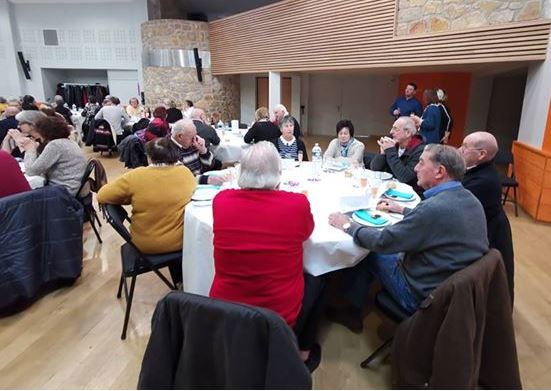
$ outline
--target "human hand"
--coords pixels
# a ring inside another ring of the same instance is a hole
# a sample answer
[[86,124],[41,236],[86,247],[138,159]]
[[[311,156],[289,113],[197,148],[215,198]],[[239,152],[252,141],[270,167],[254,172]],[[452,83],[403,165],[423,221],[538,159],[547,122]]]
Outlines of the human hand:
[[22,137],[17,143],[18,146],[26,151],[33,150],[37,148],[37,143],[33,140],[27,137]]
[[384,150],[395,147],[396,143],[393,139],[387,136],[380,138],[377,142],[380,147],[381,153],[382,151],[383,154]]
[[398,108],[394,110],[393,113],[394,116],[399,116],[400,114],[400,109]]
[[6,136],[16,141],[16,142],[20,140],[20,139],[24,137],[21,132],[17,129],[9,129]]
[[381,200],[377,205],[376,209],[381,211],[395,213],[403,214],[404,207],[397,203],[391,200]]
[[329,215],[329,224],[334,227],[340,229],[344,231],[343,226],[344,224],[352,222],[351,221],[351,219],[347,216],[339,212],[336,212]]
[[419,127],[421,125],[422,119],[418,116],[414,114],[411,114],[410,116],[413,120],[414,121],[416,126]]
[[210,175],[209,177],[208,175],[207,183],[210,185],[216,186],[220,186],[226,181],[226,177],[224,176]]
[[192,145],[198,149],[200,154],[203,154],[207,152],[206,144],[204,139],[197,135],[196,135],[193,141]]
[[450,132],[448,131],[446,131],[443,138],[439,141],[443,144],[447,144],[449,140]]

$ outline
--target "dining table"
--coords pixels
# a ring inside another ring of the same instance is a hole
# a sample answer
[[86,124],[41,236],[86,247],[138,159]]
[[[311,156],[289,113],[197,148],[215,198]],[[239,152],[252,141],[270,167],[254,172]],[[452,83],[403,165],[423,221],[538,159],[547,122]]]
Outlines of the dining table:
[[245,143],[243,138],[247,131],[247,129],[239,129],[231,130],[231,128],[217,128],[216,131],[220,139],[220,144],[214,147],[213,150],[214,157],[223,163],[228,163],[239,162],[242,158],[247,150],[250,146],[250,144]]
[[26,171],[25,166],[23,161],[18,161],[19,166],[21,170],[29,184],[32,190],[38,188],[46,186],[45,185],[46,181],[45,177],[41,176],[31,176],[26,174],[25,171]]
[[[303,259],[305,272],[317,276],[334,271],[355,266],[368,254],[369,250],[356,244],[350,235],[329,225],[328,218],[331,213],[338,211],[350,213],[355,210],[373,210],[379,198],[390,189],[399,193],[412,195],[410,199],[397,202],[412,208],[420,202],[420,198],[409,185],[391,180],[383,181],[378,173],[363,169],[337,171],[332,169],[316,170],[312,162],[297,162],[290,160],[283,162],[281,178],[280,190],[305,194],[309,201],[315,224],[314,231],[304,245]],[[211,186],[198,187],[192,201],[186,207],[184,217],[183,249],[182,256],[183,286],[184,291],[207,296],[215,274],[213,251],[213,225],[212,198],[220,191],[230,188],[238,188],[235,179],[218,189]],[[402,216],[392,214],[388,214],[388,221],[391,225],[401,220]],[[263,218],[260,216],[247,216],[247,218]]]

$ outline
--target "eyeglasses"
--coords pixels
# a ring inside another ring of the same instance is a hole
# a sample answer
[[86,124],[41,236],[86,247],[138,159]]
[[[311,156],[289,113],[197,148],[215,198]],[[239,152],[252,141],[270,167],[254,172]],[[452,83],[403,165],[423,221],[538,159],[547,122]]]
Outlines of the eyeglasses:
[[464,150],[473,150],[480,151],[485,150],[484,148],[480,148],[470,147],[463,144],[460,148]]

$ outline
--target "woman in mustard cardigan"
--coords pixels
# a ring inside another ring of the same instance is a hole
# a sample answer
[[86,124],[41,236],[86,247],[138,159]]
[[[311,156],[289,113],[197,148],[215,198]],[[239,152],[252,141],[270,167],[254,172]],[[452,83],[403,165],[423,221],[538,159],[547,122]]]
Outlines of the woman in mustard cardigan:
[[136,168],[101,188],[97,197],[99,203],[125,205],[132,204],[132,211],[130,231],[134,242],[141,251],[147,254],[156,254],[174,252],[182,249],[184,211],[196,187],[196,179],[189,169],[182,165],[176,165],[178,158],[176,148],[169,138],[158,138],[146,144],[146,152],[151,162],[149,166]]

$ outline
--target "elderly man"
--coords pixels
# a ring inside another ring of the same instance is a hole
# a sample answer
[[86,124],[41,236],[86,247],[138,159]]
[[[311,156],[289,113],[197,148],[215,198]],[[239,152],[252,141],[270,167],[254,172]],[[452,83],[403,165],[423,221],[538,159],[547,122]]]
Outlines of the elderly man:
[[192,120],[188,119],[183,119],[176,122],[173,126],[171,134],[172,141],[178,148],[179,159],[185,166],[189,168],[196,177],[200,184],[205,184],[220,185],[224,182],[225,178],[218,176],[214,176],[202,175],[202,173],[213,168],[214,160],[213,154],[209,151],[203,138],[197,135],[197,130]]
[[204,110],[194,107],[191,113],[191,119],[192,119],[197,131],[197,134],[202,138],[206,140],[211,145],[216,146],[220,144],[220,139],[216,132],[212,127],[207,124],[207,119]]
[[[287,110],[285,106],[281,104],[277,104],[274,108],[273,110],[274,120],[273,122],[276,126],[280,127],[281,122],[283,118],[290,115]],[[298,139],[302,136],[302,132],[301,131],[299,122],[293,117],[294,127],[294,137]]]
[[407,84],[404,92],[404,96],[398,97],[393,104],[390,109],[390,114],[397,118],[401,116],[410,116],[412,113],[420,117],[422,115],[423,111],[421,103],[415,96],[417,89],[417,85],[411,82]]
[[361,312],[370,284],[374,278],[378,279],[391,296],[409,313],[415,312],[421,302],[437,287],[455,272],[464,268],[483,256],[489,249],[483,208],[478,200],[460,182],[465,171],[464,161],[456,149],[442,145],[428,145],[425,149],[415,169],[419,186],[425,189],[425,199],[414,209],[406,208],[392,201],[383,201],[378,206],[381,210],[404,214],[404,219],[381,230],[363,226],[350,220],[347,216],[340,213],[330,215],[329,224],[352,235],[356,244],[371,250],[370,254],[357,266],[345,273],[345,295],[352,305],[346,312],[346,316],[336,318],[354,331],[362,331]]
[[493,162],[494,157],[498,151],[498,144],[496,138],[488,132],[475,132],[466,136],[459,150],[463,156],[467,169],[463,182],[463,186],[474,194],[482,204],[486,217],[488,238],[490,247],[498,249],[502,255],[507,276],[510,294],[512,303],[514,298],[514,255],[511,230],[509,221],[503,209],[502,202],[502,189],[498,174]]
[[116,135],[117,141],[116,139],[117,144],[126,136],[131,133],[129,131],[125,131],[123,126],[130,118],[124,108],[118,105],[121,102],[115,97],[110,97],[109,99],[105,98],[103,102],[103,107],[99,110],[95,116],[95,120],[105,119],[110,125],[114,134]]
[[6,117],[0,121],[0,140],[4,139],[9,129],[17,129],[18,123],[15,117],[19,112],[20,110],[16,107],[11,106],[7,106],[4,112]]
[[414,169],[418,162],[424,148],[423,138],[417,134],[417,129],[413,120],[408,117],[400,117],[394,123],[390,131],[391,137],[383,137],[377,141],[380,148],[380,154],[375,156],[371,161],[370,168],[376,171],[385,171],[391,173],[397,179],[414,187],[419,192],[420,188],[416,186],[417,182],[417,177]]
[[65,106],[64,98],[60,95],[56,95],[54,98],[55,106],[55,112],[58,113],[63,116],[63,117],[69,125],[73,126],[73,122],[71,118],[72,114],[71,110],[66,107]]

